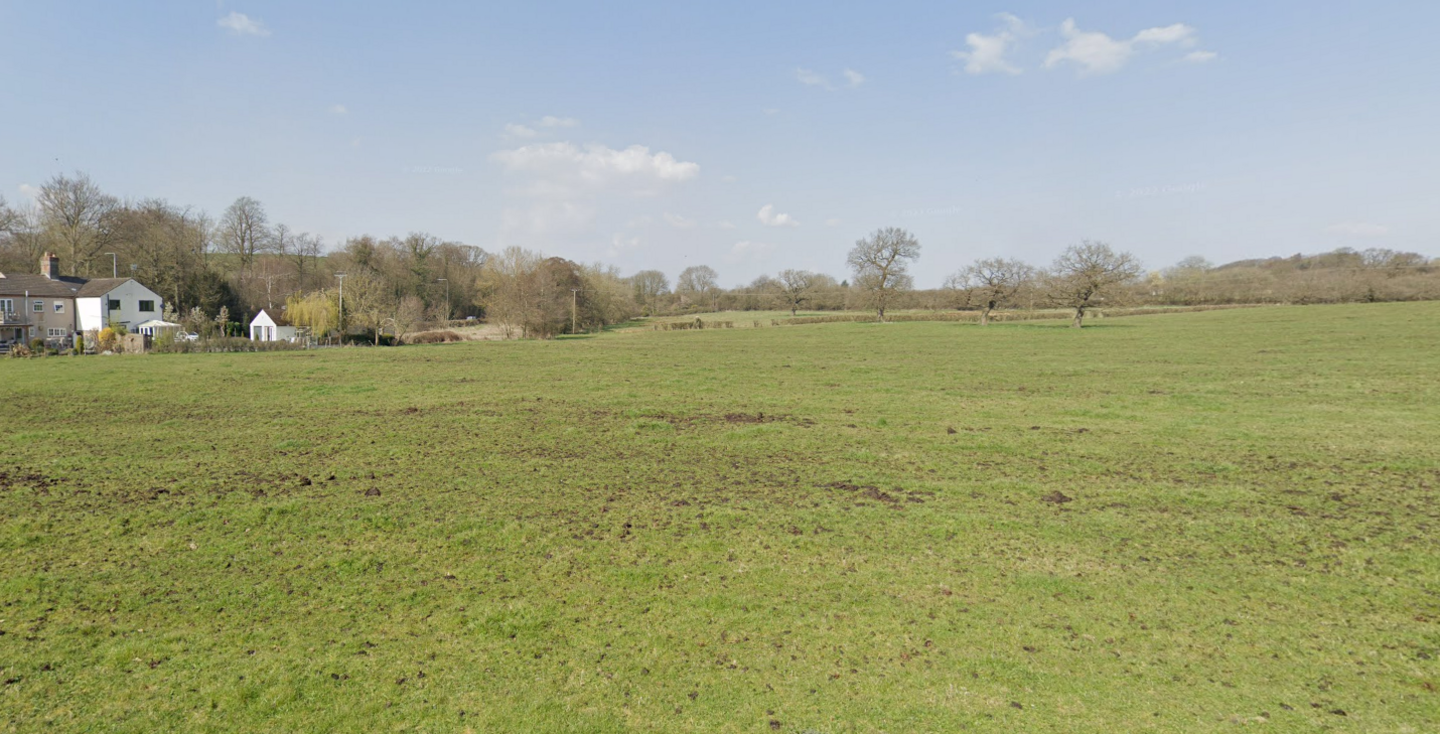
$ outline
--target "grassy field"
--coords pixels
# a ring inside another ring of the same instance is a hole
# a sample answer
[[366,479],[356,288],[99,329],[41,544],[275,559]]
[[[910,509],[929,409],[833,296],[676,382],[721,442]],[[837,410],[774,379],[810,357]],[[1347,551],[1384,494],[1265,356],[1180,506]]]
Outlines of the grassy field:
[[0,361],[0,413],[8,430],[0,478],[0,731],[420,731],[695,732],[1214,731],[1267,722],[1265,731],[1435,732],[1440,716],[1440,303],[1254,309],[1109,319],[1078,332],[1058,324],[828,324],[787,328],[611,333],[588,338],[286,353],[72,358]]

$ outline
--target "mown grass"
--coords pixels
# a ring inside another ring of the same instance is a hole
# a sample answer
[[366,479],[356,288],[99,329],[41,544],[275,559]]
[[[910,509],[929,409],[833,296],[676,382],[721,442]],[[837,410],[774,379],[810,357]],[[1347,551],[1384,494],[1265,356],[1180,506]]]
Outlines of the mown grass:
[[0,404],[9,433],[0,469],[0,731],[816,731],[1209,731],[1265,722],[1275,731],[1432,731],[1440,717],[1440,548],[1435,539],[1440,481],[1440,303],[1222,311],[1109,320],[1078,332],[1056,324],[830,324],[780,329],[610,333],[587,339],[282,353],[4,360]]

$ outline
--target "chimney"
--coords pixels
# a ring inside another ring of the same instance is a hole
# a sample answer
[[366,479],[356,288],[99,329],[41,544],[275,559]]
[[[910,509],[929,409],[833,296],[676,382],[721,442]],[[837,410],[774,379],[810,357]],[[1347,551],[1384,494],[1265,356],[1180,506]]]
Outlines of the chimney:
[[59,257],[49,251],[43,254],[41,261],[41,274],[49,279],[54,280],[60,278]]

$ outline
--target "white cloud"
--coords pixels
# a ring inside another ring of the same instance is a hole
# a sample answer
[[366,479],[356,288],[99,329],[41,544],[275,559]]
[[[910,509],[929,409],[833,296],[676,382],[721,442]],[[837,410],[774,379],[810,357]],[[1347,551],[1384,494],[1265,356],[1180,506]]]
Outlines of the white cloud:
[[966,44],[970,47],[970,51],[951,51],[951,57],[965,62],[964,71],[972,75],[995,73],[1018,75],[1022,70],[1006,59],[1007,54],[1014,50],[1020,37],[1030,33],[1027,25],[1017,17],[1009,14],[1001,14],[997,17],[1005,22],[1006,27],[990,35],[971,33],[966,36]]
[[766,204],[761,208],[757,214],[757,219],[767,226],[774,227],[794,227],[799,225],[799,222],[793,219],[789,214],[781,213],[775,213],[773,204]]
[[564,118],[548,115],[541,118],[537,125],[548,128],[569,128],[579,126],[580,120],[573,118]]
[[[619,150],[598,144],[579,146],[569,142],[534,143],[492,153],[491,159],[502,166],[514,183],[504,191],[511,202],[503,212],[500,243],[539,247],[545,242],[574,242],[576,237],[593,238],[601,211],[610,212],[620,206],[619,199],[658,196],[669,188],[698,176],[700,166],[638,145]],[[630,227],[646,226],[653,220],[647,217],[631,221]]]
[[678,160],[668,152],[651,153],[648,147],[636,145],[620,150],[597,144],[590,144],[581,148],[569,142],[556,142],[523,146],[517,149],[500,151],[490,156],[509,171],[541,175],[564,185],[607,185],[626,182],[642,187],[663,183],[682,182],[693,178],[699,174],[699,164]]
[[[805,68],[797,68],[794,73],[796,80],[805,85],[818,87],[827,91],[837,91],[837,86],[831,82],[829,77]],[[865,80],[864,75],[852,69],[847,68],[841,71],[846,80],[846,87],[853,88],[860,86]],[[766,114],[774,114],[769,110],[765,110]]]
[[1390,232],[1390,228],[1381,224],[1357,222],[1345,222],[1332,225],[1327,228],[1327,232],[1350,237],[1371,238],[1387,236]]
[[733,183],[739,180],[735,175],[726,175],[722,176],[720,180],[725,183]]
[[807,69],[797,68],[795,71],[795,78],[801,83],[810,86],[817,86],[827,90],[833,89],[833,87],[825,77]]
[[1133,41],[1140,43],[1161,44],[1180,43],[1187,46],[1194,44],[1194,28],[1182,23],[1177,23],[1169,26],[1152,28],[1143,30],[1134,37]]
[[1191,52],[1184,57],[1185,61],[1193,63],[1205,63],[1217,59],[1218,55],[1215,51],[1195,51]]
[[824,224],[825,226],[830,227],[838,226],[841,222],[841,220],[837,218],[825,219]]
[[328,109],[332,114],[343,115],[348,114],[348,108],[341,104],[334,104]]
[[773,116],[779,113],[781,111],[777,108],[763,108],[761,112],[767,116]]
[[719,229],[726,230],[731,230],[736,229],[736,225],[734,223],[727,220],[723,220],[716,225]]
[[626,227],[633,229],[647,227],[655,222],[654,218],[649,215],[643,215],[633,218],[627,222]]
[[634,237],[627,239],[620,233],[616,233],[612,235],[611,242],[606,254],[609,257],[617,257],[628,251],[636,249],[640,246],[640,240]]
[[33,201],[37,200],[41,192],[40,187],[28,184],[20,184],[18,189],[22,196],[27,198]]
[[743,261],[763,259],[773,251],[774,245],[766,243],[747,241],[741,241],[735,243],[725,257],[728,262],[735,263]]
[[677,214],[665,213],[662,218],[671,226],[680,229],[688,229],[696,226],[697,221]]
[[1129,40],[1117,40],[1101,32],[1089,32],[1080,30],[1073,19],[1067,19],[1061,25],[1061,34],[1066,40],[1064,44],[1050,51],[1043,65],[1048,69],[1068,62],[1080,66],[1080,75],[1105,74],[1118,71],[1139,51],[1152,49],[1159,46],[1176,44],[1186,47],[1194,45],[1195,28],[1184,24],[1176,24],[1142,30]]
[[252,19],[243,13],[233,12],[217,21],[218,26],[229,30],[236,35],[251,35],[263,37],[271,35],[271,31],[259,19]]
[[593,230],[599,210],[592,202],[563,200],[533,201],[524,207],[508,207],[502,210],[502,231],[506,233],[521,233],[532,236],[573,235],[588,233]]
[[505,126],[504,133],[507,138],[515,138],[522,139],[531,138],[537,135],[537,131],[522,124],[510,123]]

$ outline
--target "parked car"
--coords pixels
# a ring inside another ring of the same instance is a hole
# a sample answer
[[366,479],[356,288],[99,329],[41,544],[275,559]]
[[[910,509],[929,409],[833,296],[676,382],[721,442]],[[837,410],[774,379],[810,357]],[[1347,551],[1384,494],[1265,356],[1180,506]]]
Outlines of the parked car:
[[178,332],[175,337],[176,341],[182,341],[193,342],[198,341],[199,338],[197,333],[191,332]]

